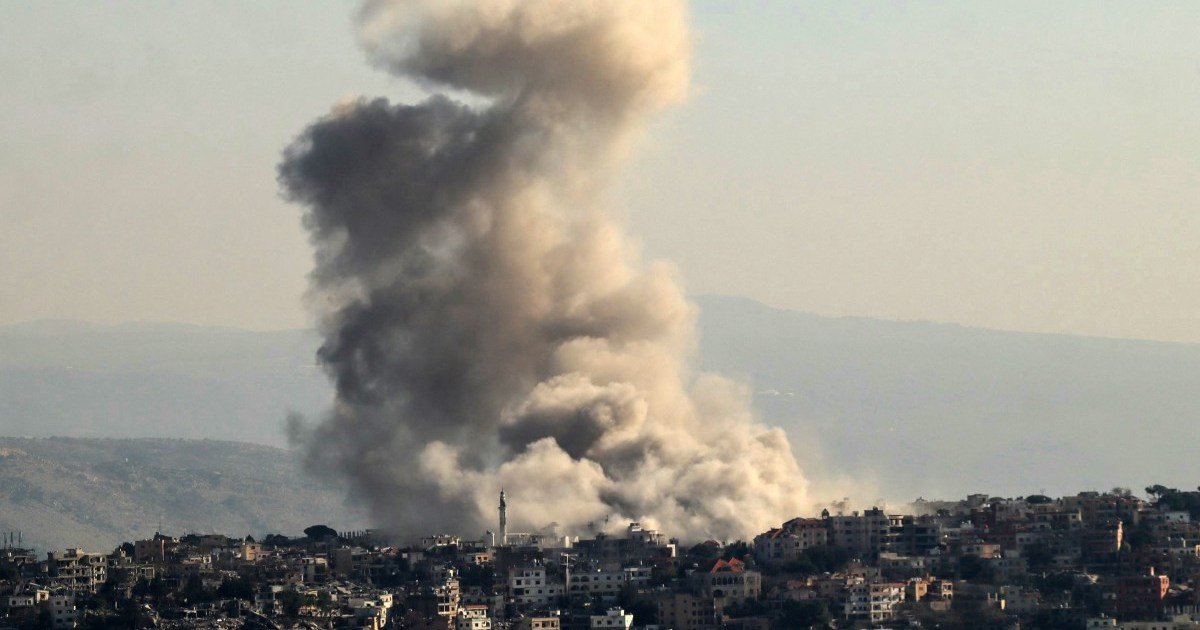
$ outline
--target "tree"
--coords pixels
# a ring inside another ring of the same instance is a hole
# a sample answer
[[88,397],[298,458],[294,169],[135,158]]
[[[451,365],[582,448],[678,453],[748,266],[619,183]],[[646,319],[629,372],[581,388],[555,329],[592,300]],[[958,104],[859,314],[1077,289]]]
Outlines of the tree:
[[811,563],[819,572],[832,573],[845,569],[850,560],[850,552],[845,548],[834,545],[822,545],[808,548],[802,552],[802,558]]
[[978,580],[986,580],[988,577],[988,568],[986,564],[980,557],[973,555],[965,555],[960,559],[959,568],[959,575],[961,579],[969,581]]
[[[806,558],[802,557],[794,561],[790,561],[779,565],[779,569],[778,573],[801,575],[810,575],[822,573],[812,561]],[[769,565],[766,569],[767,574],[772,574],[776,573]]]
[[304,602],[304,597],[294,590],[290,589],[282,591],[277,595],[277,599],[280,603],[285,616],[292,617],[298,616],[300,609]]
[[1040,571],[1048,567],[1052,564],[1054,557],[1053,553],[1049,546],[1043,542],[1037,542],[1028,546],[1026,554],[1029,569],[1036,571]]
[[313,541],[325,540],[326,539],[339,537],[337,531],[325,525],[321,524],[322,525],[313,525],[303,530],[306,537]]
[[1154,499],[1168,492],[1176,492],[1176,490],[1171,489],[1159,484],[1155,484],[1145,488],[1145,492],[1153,499]]
[[833,620],[825,600],[809,600],[805,601],[785,600],[781,608],[780,626],[788,628],[806,628],[816,626],[825,627]]
[[746,600],[744,601],[731,603],[725,607],[724,612],[728,617],[735,618],[755,616],[764,614],[768,611],[763,604],[757,600]]
[[1187,511],[1193,519],[1200,519],[1200,491],[1182,491],[1156,484],[1145,488],[1147,494],[1151,496],[1156,507],[1163,509],[1179,511]]
[[640,627],[650,625],[658,624],[658,608],[652,601],[644,600],[639,600],[629,604],[625,609],[630,614],[634,615],[634,624]]
[[228,578],[222,581],[216,592],[217,596],[224,599],[239,599],[250,601],[254,600],[254,590],[252,585],[248,579],[240,578]]
[[697,544],[689,549],[686,556],[688,560],[702,566],[709,565],[720,557],[722,549],[719,544],[710,541]]
[[286,536],[279,534],[268,534],[264,539],[264,545],[271,547],[285,547],[291,545],[292,543],[291,539]]
[[1125,537],[1125,543],[1133,550],[1141,550],[1150,547],[1153,542],[1153,536],[1150,530],[1144,525],[1139,525],[1130,529]]
[[749,544],[741,540],[738,540],[724,547],[721,557],[726,560],[734,558],[742,559],[747,555],[754,553]]
[[189,603],[204,603],[213,601],[216,595],[210,590],[204,587],[202,579],[197,575],[193,575],[188,577],[183,588],[182,593]]

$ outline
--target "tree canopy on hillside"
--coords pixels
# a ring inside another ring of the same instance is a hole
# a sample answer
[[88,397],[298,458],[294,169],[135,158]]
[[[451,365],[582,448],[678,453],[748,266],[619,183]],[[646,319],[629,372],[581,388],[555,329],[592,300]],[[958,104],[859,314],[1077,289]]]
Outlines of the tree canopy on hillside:
[[1157,508],[1178,511],[1187,511],[1193,519],[1200,518],[1200,488],[1196,491],[1183,491],[1157,484],[1144,488]]

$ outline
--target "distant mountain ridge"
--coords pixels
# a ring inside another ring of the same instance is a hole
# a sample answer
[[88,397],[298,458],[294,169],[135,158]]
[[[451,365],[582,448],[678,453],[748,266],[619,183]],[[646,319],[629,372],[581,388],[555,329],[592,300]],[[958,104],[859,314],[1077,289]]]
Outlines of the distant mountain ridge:
[[[1200,463],[1191,450],[1200,435],[1200,344],[1126,340],[989,330],[949,324],[827,317],[772,308],[741,298],[700,296],[698,367],[747,382],[763,419],[786,429],[808,476],[826,491],[842,491],[838,479],[855,480],[844,491],[859,501],[959,496],[971,491],[1010,495],[1156,483],[1188,488],[1200,484]],[[291,410],[313,417],[325,412],[332,398],[331,386],[313,359],[320,340],[312,330],[258,332],[184,325],[131,324],[112,327],[54,322],[0,327],[0,434],[37,436],[152,437],[210,438],[284,446],[283,420]]]
[[363,529],[368,522],[361,510],[345,507],[342,492],[302,473],[294,453],[266,446],[211,440],[34,438],[0,438],[0,531],[21,532],[23,543],[43,551],[77,545],[93,551],[109,551],[119,542],[149,537],[159,530],[171,533],[221,533],[237,536],[283,533],[297,535],[307,526],[323,522],[340,529]]
[[324,411],[331,399],[331,389],[314,359],[318,342],[313,330],[259,332],[175,324],[129,324],[110,326],[54,322],[0,327],[0,435],[35,436],[209,438],[285,446],[284,419],[292,411],[313,415]]
[[959,496],[972,491],[1014,496],[1044,490],[1053,493],[1164,481],[1186,488],[1200,484],[1200,464],[1192,447],[1200,437],[1200,344],[1128,340],[991,330],[948,324],[825,317],[770,308],[750,300],[709,296],[698,298],[700,308],[700,367],[747,381],[760,393],[755,400],[766,419],[787,429],[802,459],[820,462],[808,467],[818,478],[843,476],[876,481],[881,497],[910,499],[916,496]]

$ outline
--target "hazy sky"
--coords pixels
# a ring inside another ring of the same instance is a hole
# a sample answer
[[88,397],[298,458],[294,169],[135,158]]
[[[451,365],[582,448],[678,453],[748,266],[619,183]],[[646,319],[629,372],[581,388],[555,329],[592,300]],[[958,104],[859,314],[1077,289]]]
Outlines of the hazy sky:
[[[660,120],[617,196],[648,257],[676,260],[691,292],[749,296],[775,306],[832,314],[947,321],[1009,329],[1200,341],[1200,3],[797,3],[706,2],[695,4],[695,97]],[[308,326],[302,299],[311,258],[297,209],[279,200],[274,172],[281,150],[303,127],[337,101],[358,94],[413,101],[421,93],[367,67],[350,34],[351,3],[258,2],[3,3],[0,13],[0,324],[42,318],[74,318],[98,321],[169,320],[263,328]]]

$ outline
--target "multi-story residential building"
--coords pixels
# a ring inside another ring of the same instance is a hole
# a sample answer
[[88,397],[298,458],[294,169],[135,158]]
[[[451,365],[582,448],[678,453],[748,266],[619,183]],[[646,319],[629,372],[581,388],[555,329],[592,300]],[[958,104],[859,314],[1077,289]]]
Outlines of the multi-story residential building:
[[699,593],[707,597],[720,600],[725,603],[741,602],[750,599],[757,599],[761,592],[762,582],[760,572],[745,568],[744,561],[735,558],[728,560],[718,560],[706,571],[697,571],[692,576],[693,583]]
[[964,541],[958,548],[959,555],[964,556],[973,556],[983,559],[996,558],[1002,556],[1002,548],[1000,544],[977,541]]
[[782,529],[797,535],[806,548],[824,545],[828,543],[828,535],[826,522],[822,519],[797,517],[783,523]]
[[1091,560],[1103,560],[1113,556],[1120,550],[1124,532],[1123,522],[1118,518],[1106,517],[1099,520],[1090,522],[1088,527],[1083,530],[1081,542],[1081,552],[1084,558]]
[[1028,563],[1026,558],[1016,555],[1003,555],[985,560],[993,580],[1002,583],[1019,582],[1023,576],[1028,575]]
[[1054,530],[1067,530],[1080,529],[1082,525],[1082,515],[1079,509],[1065,509],[1056,504],[1046,504],[1033,507],[1028,515],[1028,523],[1046,523]]
[[898,582],[864,582],[853,583],[848,590],[843,609],[844,618],[850,621],[863,621],[873,623],[887,621],[895,618],[896,609],[905,599],[906,584]]
[[905,585],[905,600],[912,602],[919,602],[927,598],[929,590],[930,583],[926,580],[922,578],[910,578]]
[[439,585],[433,588],[433,592],[437,601],[437,613],[439,617],[450,619],[455,616],[460,606],[461,594],[459,582],[455,579],[447,579]]
[[79,627],[80,612],[77,608],[75,594],[56,594],[50,596],[46,603],[54,630],[61,630]]
[[889,527],[888,536],[883,548],[887,550],[901,555],[916,556],[921,556],[940,546],[942,542],[941,525],[935,518],[924,516],[903,515],[889,517]]
[[459,585],[456,580],[449,580],[441,584],[420,586],[416,592],[408,594],[405,600],[407,607],[430,619],[435,619],[442,623],[450,624],[459,611],[461,602]]
[[754,542],[755,559],[766,565],[786,564],[800,559],[806,550],[827,544],[827,534],[826,523],[819,519],[807,519],[797,518],[784,523],[782,527],[772,529],[755,537]]
[[458,536],[447,534],[437,534],[425,537],[421,541],[421,548],[429,551],[441,548],[450,547],[462,547],[462,539]]
[[389,606],[375,598],[355,597],[347,600],[347,606],[357,621],[367,627],[377,628],[386,624]]
[[7,608],[10,609],[30,608],[35,606],[39,606],[50,599],[50,591],[46,589],[29,586],[19,592],[9,595],[6,599]]
[[901,555],[891,552],[881,552],[877,560],[880,571],[885,576],[891,579],[902,579],[927,575],[930,565],[928,557],[921,555]]
[[676,554],[675,543],[667,540],[665,536],[656,530],[645,529],[641,524],[634,522],[628,526],[624,536],[614,536],[598,535],[593,539],[580,539],[572,545],[573,552],[583,559],[605,566],[626,566],[638,564],[651,564],[662,558],[674,558]]
[[457,615],[455,619],[455,630],[491,630],[492,626],[492,621],[489,615],[489,606],[480,604],[467,604],[460,607]]
[[719,627],[719,612],[715,606],[713,598],[686,592],[668,592],[658,596],[657,601],[658,622],[661,626],[675,630],[714,630]]
[[1060,498],[1060,502],[1067,510],[1079,510],[1083,521],[1092,523],[1115,519],[1120,520],[1129,525],[1137,525],[1141,514],[1146,506],[1145,502],[1134,496],[1121,494],[1089,492],[1083,492],[1078,495]]
[[62,552],[49,552],[47,566],[49,575],[60,585],[75,593],[95,593],[107,578],[107,557],[103,554],[85,552],[77,548],[72,548]]
[[890,530],[891,520],[880,508],[872,508],[860,514],[854,511],[851,515],[834,515],[825,517],[827,526],[829,543],[846,549],[857,556],[867,560],[874,560],[887,542]]
[[1038,591],[1026,589],[1019,586],[1007,586],[1000,586],[1000,594],[1005,599],[1005,609],[1018,614],[1027,615],[1034,615],[1041,606],[1041,595]]
[[240,543],[238,549],[238,559],[247,562],[256,562],[263,554],[263,545],[251,540],[245,540]]
[[628,630],[632,628],[634,616],[626,612],[620,608],[610,608],[602,615],[591,615],[589,627],[592,630]]
[[1162,613],[1164,599],[1168,592],[1170,581],[1166,575],[1158,575],[1152,567],[1146,574],[1118,577],[1115,582],[1115,615],[1119,620],[1155,619]]
[[515,626],[516,630],[560,630],[561,626],[561,619],[557,616],[550,616],[544,615],[536,616],[525,616],[519,619]]
[[564,585],[560,582],[549,580],[544,566],[535,565],[531,566],[510,567],[508,574],[508,588],[510,596],[515,604],[523,606],[546,606],[554,602],[564,594]]
[[952,581],[947,579],[936,579],[929,582],[929,586],[927,590],[927,595],[931,598],[942,600],[951,600],[954,596],[954,585]]
[[570,580],[568,589],[569,595],[616,595],[629,582],[629,574],[624,570],[573,570],[570,574]]
[[317,556],[313,557],[304,557],[301,561],[301,566],[303,574],[303,582],[306,584],[315,584],[324,583],[330,575],[328,558],[323,556]]

